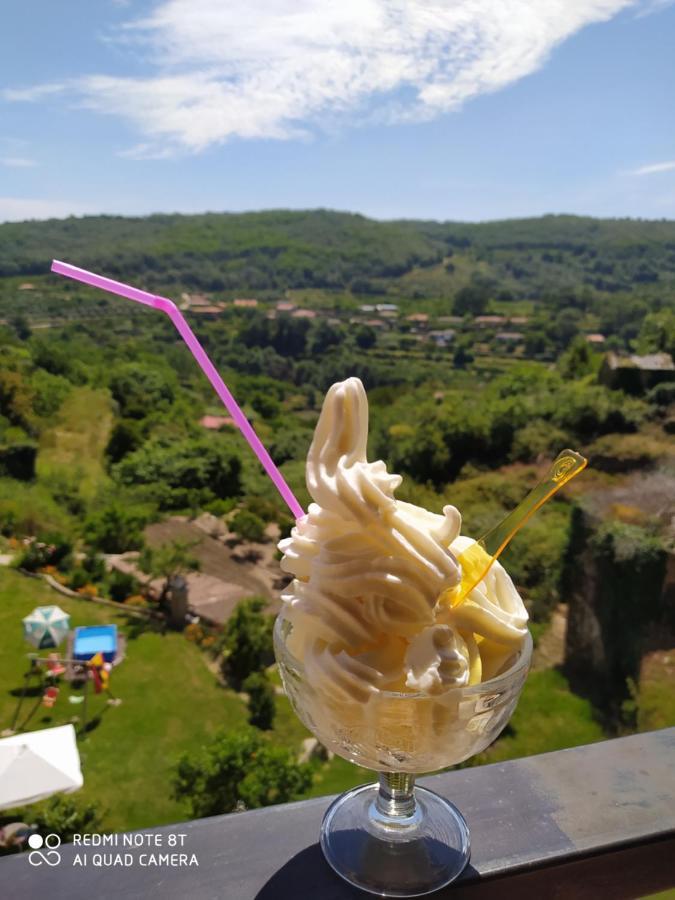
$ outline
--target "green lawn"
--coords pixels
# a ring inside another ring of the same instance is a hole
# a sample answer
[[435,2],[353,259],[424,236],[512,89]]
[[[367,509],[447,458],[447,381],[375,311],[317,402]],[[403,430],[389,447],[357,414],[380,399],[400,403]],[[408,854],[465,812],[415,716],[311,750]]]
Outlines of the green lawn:
[[[317,765],[313,774],[313,784],[305,796],[313,797],[340,792],[359,784],[374,780],[373,773],[354,765],[339,757],[335,757],[327,763]],[[295,714],[288,699],[283,695],[277,695],[273,739],[292,748],[299,748],[303,740],[311,735]],[[275,684],[280,685],[281,680],[275,665],[268,670],[269,679]]]
[[334,757],[331,761],[323,765],[314,775],[314,782],[306,796],[315,797],[342,792],[352,787],[377,780],[376,775],[371,771],[359,767],[339,757]]
[[[94,604],[57,595],[42,582],[24,577],[8,569],[0,569],[0,730],[9,726],[18,700],[11,692],[20,689],[30,647],[21,638],[21,619],[36,606],[57,604],[71,615],[71,626],[114,622],[129,636],[126,659],[112,671],[111,688],[123,701],[119,707],[108,707],[103,696],[90,695],[90,716],[94,728],[78,740],[85,785],[72,799],[96,802],[104,812],[104,829],[109,830],[140,828],[187,819],[187,808],[170,797],[170,776],[173,765],[182,751],[197,752],[219,728],[240,728],[247,723],[247,707],[235,693],[220,686],[207,667],[205,654],[180,634],[169,632],[163,635],[146,629],[122,614]],[[370,774],[338,758],[317,767],[309,797],[336,792],[370,779]],[[310,734],[294,714],[287,697],[277,694],[274,729],[268,733],[270,739],[298,752],[303,739]],[[40,706],[25,730],[36,730],[66,723],[82,709],[67,702],[71,689],[63,682],[59,698],[51,712]],[[26,701],[20,718],[24,717],[31,705]],[[280,684],[278,673],[271,671],[272,680]]]
[[275,742],[281,743],[290,748],[299,749],[303,740],[311,735],[295,714],[288,699],[285,695],[275,695],[275,716],[273,730]]
[[[464,765],[480,765],[533,755],[602,740],[605,736],[600,726],[595,720],[589,702],[571,693],[564,677],[554,669],[530,673],[514,716],[503,735],[487,750],[467,761]],[[317,771],[309,796],[316,796],[339,792],[362,783],[374,780],[373,773],[356,767],[338,757]]]
[[[37,605],[57,604],[70,613],[72,625],[114,622],[128,635],[127,657],[112,673],[111,688],[123,701],[120,707],[108,707],[103,696],[90,695],[90,714],[94,727],[78,741],[86,786],[74,797],[97,802],[104,812],[104,827],[110,830],[133,829],[186,819],[188,810],[171,797],[170,774],[177,758],[183,751],[197,752],[219,728],[239,728],[247,724],[247,708],[236,694],[220,686],[207,667],[204,653],[178,633],[159,634],[113,610],[84,601],[58,596],[40,581],[26,578],[10,570],[0,568],[0,729],[9,727],[17,699],[10,693],[20,688],[29,648],[21,638],[21,619]],[[571,693],[564,677],[554,669],[530,673],[518,707],[504,736],[469,764],[494,762],[602,740],[604,736],[587,701]],[[337,757],[325,764],[316,766],[309,797],[336,793],[375,777]],[[308,732],[295,716],[286,697],[277,694],[275,726],[269,738],[297,752]],[[31,730],[62,724],[81,709],[66,702],[71,689],[65,684],[52,712],[40,707],[27,728]],[[273,681],[278,682],[278,673],[270,672]]]
[[[555,669],[530,672],[516,711],[502,736],[487,750],[468,761],[463,765],[479,765],[523,757],[603,740],[606,736],[594,715],[591,703],[572,693],[564,676]],[[318,796],[342,791],[359,784],[375,779],[373,773],[355,766],[338,757],[317,769],[308,796]],[[274,730],[284,742],[297,744],[310,733],[297,721],[285,697],[277,697],[277,723]]]
[[[219,727],[236,728],[246,722],[246,709],[238,697],[220,687],[207,668],[201,651],[179,634],[143,632],[128,640],[127,657],[112,673],[111,688],[123,701],[120,707],[107,707],[102,696],[91,696],[90,712],[97,724],[79,743],[85,786],[75,797],[96,802],[104,809],[104,828],[113,830],[138,828],[185,819],[186,809],[170,797],[170,771],[177,757],[184,751],[196,751]],[[17,700],[9,692],[20,687],[29,649],[21,638],[21,619],[37,605],[56,604],[69,613],[73,625],[115,622],[126,632],[131,628],[126,617],[92,603],[59,596],[44,585],[7,570],[0,570],[0,728],[9,727]],[[53,711],[41,707],[28,726],[29,731],[65,723],[78,708],[67,703],[68,686],[64,684]]]
[[530,672],[514,715],[502,736],[490,747],[470,762],[475,765],[503,761],[595,742],[604,739],[605,735],[593,712],[590,702],[572,693],[564,676],[554,668],[542,671]]

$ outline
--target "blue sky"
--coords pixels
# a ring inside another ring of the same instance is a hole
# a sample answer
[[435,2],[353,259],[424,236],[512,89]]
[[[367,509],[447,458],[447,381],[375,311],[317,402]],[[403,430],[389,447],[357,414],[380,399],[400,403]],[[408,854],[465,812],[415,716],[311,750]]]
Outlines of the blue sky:
[[340,0],[99,0],[24,0],[5,9],[0,37],[0,221],[102,212],[138,215],[154,212],[325,207],[355,211],[380,218],[406,217],[475,220],[565,212],[604,216],[675,217],[675,4],[659,0]]

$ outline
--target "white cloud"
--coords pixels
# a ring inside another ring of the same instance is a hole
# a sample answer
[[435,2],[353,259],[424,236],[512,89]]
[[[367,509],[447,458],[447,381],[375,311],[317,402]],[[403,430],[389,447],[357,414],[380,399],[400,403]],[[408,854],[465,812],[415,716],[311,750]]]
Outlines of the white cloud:
[[675,0],[644,0],[643,4],[637,13],[637,17],[640,18],[656,13],[660,12],[664,9],[672,5]]
[[128,159],[139,160],[156,160],[172,158],[176,156],[176,148],[167,146],[164,147],[150,143],[140,143],[117,152],[117,156]]
[[64,92],[68,86],[63,83],[47,83],[27,87],[12,89],[8,88],[3,90],[1,94],[4,99],[11,102],[35,102],[50,96]]
[[[501,89],[541,67],[554,47],[589,23],[604,21],[641,0],[349,0],[332,3],[319,0],[162,0],[149,16],[127,22],[116,38],[134,46],[156,70],[148,77],[125,77],[93,74],[70,84],[84,107],[128,120],[144,138],[142,145],[125,152],[132,158],[166,156],[178,149],[195,152],[233,137],[283,139],[306,134],[311,127],[346,116],[391,121],[425,120],[456,109],[472,97]],[[7,99],[34,99],[64,89],[63,85],[40,85],[20,91],[4,91]]]
[[0,157],[0,165],[5,167],[14,168],[29,168],[37,166],[37,162],[33,159],[22,157]]
[[675,170],[675,160],[674,160],[646,165],[632,170],[629,174],[641,176]]
[[94,211],[84,204],[58,200],[47,200],[28,198],[0,197],[0,222],[29,220],[36,219],[62,218],[72,215],[83,215]]

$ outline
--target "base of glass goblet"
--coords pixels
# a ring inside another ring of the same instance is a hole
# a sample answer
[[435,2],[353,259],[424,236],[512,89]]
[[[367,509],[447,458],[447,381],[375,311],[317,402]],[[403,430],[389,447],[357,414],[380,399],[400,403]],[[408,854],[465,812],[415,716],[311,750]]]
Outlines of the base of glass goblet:
[[428,789],[421,787],[414,787],[415,809],[413,813],[394,822],[379,814],[376,804],[379,789],[377,784],[359,786],[342,794],[329,807],[323,819],[320,841],[324,855],[335,872],[352,885],[370,893],[385,897],[416,897],[436,891],[456,879],[464,869],[470,858],[469,829],[463,816],[453,804]]

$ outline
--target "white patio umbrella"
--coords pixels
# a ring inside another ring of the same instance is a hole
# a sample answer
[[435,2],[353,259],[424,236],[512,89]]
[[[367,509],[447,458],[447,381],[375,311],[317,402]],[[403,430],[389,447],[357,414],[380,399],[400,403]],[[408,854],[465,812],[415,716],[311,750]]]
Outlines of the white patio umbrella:
[[35,802],[58,792],[74,792],[83,785],[79,753],[77,748],[75,730],[72,724],[16,735],[0,740],[0,810]]
[[70,628],[70,616],[57,606],[40,606],[35,609],[27,616],[23,620],[24,637],[35,647],[41,649],[58,647],[65,638]]

